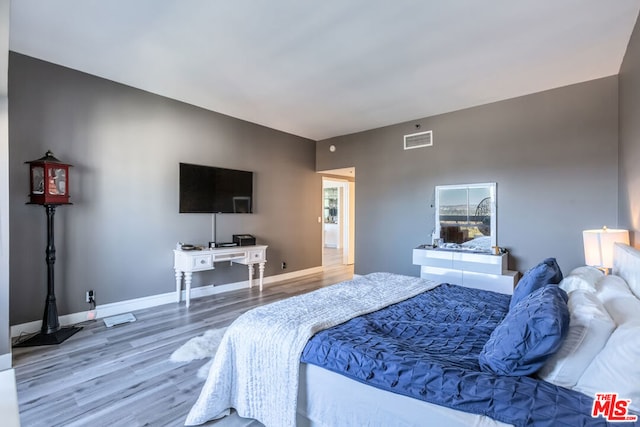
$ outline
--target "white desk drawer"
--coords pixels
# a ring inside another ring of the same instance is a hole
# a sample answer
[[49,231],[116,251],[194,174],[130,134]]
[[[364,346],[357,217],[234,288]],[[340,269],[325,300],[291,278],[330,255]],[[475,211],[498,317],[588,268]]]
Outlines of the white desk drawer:
[[195,271],[195,270],[206,269],[211,269],[213,266],[213,262],[211,254],[204,254],[202,255],[196,255],[191,258],[191,269]]
[[250,262],[259,262],[264,261],[265,257],[265,251],[260,250],[256,250],[254,251],[248,251],[247,261]]
[[243,260],[246,256],[247,255],[245,251],[244,251],[238,250],[240,251],[236,251],[230,252],[217,254],[215,253],[213,254],[214,262],[226,261],[239,260]]

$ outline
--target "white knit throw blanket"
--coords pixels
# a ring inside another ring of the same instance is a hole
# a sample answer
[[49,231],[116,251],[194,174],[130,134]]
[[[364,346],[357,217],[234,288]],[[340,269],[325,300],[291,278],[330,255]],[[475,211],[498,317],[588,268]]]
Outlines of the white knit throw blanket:
[[436,286],[435,282],[424,279],[387,273],[374,273],[358,278],[253,309],[240,316],[228,329],[220,344],[200,396],[188,415],[185,425],[198,425],[227,414],[229,408],[235,408],[240,416],[255,419],[270,427],[295,426],[300,356],[308,340],[317,332],[345,322],[350,319],[407,299]]

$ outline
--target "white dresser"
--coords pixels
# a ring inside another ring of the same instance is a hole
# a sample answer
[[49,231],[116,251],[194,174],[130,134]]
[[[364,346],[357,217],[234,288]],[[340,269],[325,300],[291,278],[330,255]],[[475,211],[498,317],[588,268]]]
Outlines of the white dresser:
[[413,252],[413,264],[421,266],[420,277],[429,279],[441,283],[450,283],[472,288],[483,289],[512,295],[516,282],[518,272],[508,270],[508,254],[497,255],[485,253],[476,253],[444,249],[424,248],[415,248]]
[[186,293],[185,299],[187,308],[190,304],[190,292],[193,272],[212,270],[215,269],[214,264],[218,262],[228,262],[242,264],[248,266],[249,274],[249,286],[252,287],[254,270],[253,265],[258,263],[259,269],[259,287],[262,292],[263,284],[264,268],[266,261],[266,245],[257,245],[253,246],[240,246],[200,250],[193,250],[189,251],[176,249],[174,252],[174,265],[176,284],[177,302],[180,302],[182,279],[184,274],[185,289]]

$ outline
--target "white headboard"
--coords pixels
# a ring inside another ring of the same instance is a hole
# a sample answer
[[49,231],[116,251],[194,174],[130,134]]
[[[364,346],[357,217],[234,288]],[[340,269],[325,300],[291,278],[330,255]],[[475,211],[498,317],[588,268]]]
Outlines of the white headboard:
[[640,298],[640,251],[625,244],[619,243],[615,243],[614,252],[613,274],[622,277],[626,282],[636,297]]

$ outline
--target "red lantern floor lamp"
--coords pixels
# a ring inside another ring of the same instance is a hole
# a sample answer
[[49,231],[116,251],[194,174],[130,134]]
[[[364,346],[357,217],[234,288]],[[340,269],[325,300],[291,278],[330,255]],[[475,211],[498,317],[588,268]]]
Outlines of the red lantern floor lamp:
[[54,266],[56,259],[56,251],[54,243],[54,218],[56,207],[62,205],[69,205],[69,169],[71,165],[63,163],[52,155],[52,151],[47,151],[44,157],[36,160],[24,162],[30,164],[30,200],[27,204],[37,204],[45,207],[47,218],[47,243],[46,252],[47,274],[47,293],[41,331],[37,334],[17,344],[16,347],[22,347],[59,344],[83,328],[79,327],[60,327],[57,310],[54,286]]

